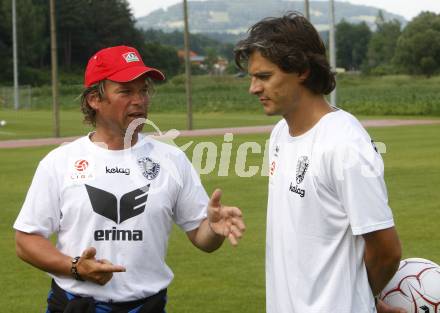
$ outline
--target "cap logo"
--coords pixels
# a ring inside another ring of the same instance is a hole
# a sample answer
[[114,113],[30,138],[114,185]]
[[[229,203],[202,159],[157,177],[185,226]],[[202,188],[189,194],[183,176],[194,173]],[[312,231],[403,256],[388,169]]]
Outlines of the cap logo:
[[125,60],[127,63],[134,62],[138,62],[140,61],[137,55],[133,52],[130,52],[123,54],[123,56]]

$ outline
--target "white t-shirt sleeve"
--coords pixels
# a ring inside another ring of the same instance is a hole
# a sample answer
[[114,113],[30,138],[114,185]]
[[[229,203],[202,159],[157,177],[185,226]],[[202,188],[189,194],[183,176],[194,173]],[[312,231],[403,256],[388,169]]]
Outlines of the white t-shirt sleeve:
[[47,238],[59,229],[61,214],[59,196],[58,183],[55,177],[54,169],[50,165],[46,157],[39,163],[21,210],[13,226],[17,230],[27,233],[39,234]]
[[348,217],[351,229],[354,235],[359,235],[375,231],[392,227],[394,224],[392,213],[388,203],[388,197],[383,175],[384,171],[384,166],[383,161],[380,155],[375,149],[372,143],[363,138],[349,142],[337,145],[337,147],[331,151],[330,162],[330,179]]
[[201,182],[198,174],[186,156],[183,154],[179,161],[181,167],[180,170],[182,179],[180,189],[178,194],[174,212],[174,221],[180,228],[186,232],[198,228],[200,224],[207,216],[207,207],[209,199],[207,194]]

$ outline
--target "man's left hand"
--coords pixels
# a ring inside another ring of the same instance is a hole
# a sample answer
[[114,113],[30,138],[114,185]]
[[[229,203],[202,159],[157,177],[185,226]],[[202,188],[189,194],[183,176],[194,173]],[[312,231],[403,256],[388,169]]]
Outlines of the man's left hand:
[[236,246],[241,238],[245,229],[245,225],[242,218],[242,213],[240,209],[236,207],[231,207],[222,205],[220,201],[222,195],[222,191],[220,189],[216,189],[211,196],[208,207],[208,219],[209,225],[213,232],[217,234],[228,238],[228,239],[233,246]]

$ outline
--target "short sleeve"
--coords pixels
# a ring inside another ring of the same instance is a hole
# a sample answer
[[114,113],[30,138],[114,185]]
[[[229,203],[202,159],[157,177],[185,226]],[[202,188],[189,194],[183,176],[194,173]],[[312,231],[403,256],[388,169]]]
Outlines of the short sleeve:
[[27,233],[39,234],[47,238],[59,229],[60,219],[61,214],[60,207],[58,184],[55,178],[54,169],[48,163],[46,158],[39,163],[31,184],[20,212],[13,226],[17,230]]
[[359,235],[375,231],[392,227],[394,224],[392,213],[388,203],[388,199],[386,187],[384,180],[384,166],[382,158],[372,143],[361,137],[360,139],[338,145],[330,153],[330,179],[346,213],[348,216],[351,229],[354,235]]
[[177,225],[186,232],[198,228],[200,224],[207,216],[207,207],[209,199],[207,193],[202,185],[198,174],[192,165],[184,154],[181,155],[179,167],[181,174],[181,181],[174,212],[174,220]]

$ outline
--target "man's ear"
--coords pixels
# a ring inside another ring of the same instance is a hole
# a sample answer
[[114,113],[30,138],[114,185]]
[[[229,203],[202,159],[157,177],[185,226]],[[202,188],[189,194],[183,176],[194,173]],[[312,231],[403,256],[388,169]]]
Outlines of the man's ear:
[[89,93],[86,97],[87,102],[91,108],[95,110],[96,112],[99,108],[100,104],[102,101],[100,97],[99,96],[98,91],[94,91],[96,92]]
[[305,70],[302,74],[301,74],[297,77],[299,78],[301,82],[303,82],[309,77],[310,73],[310,69]]

